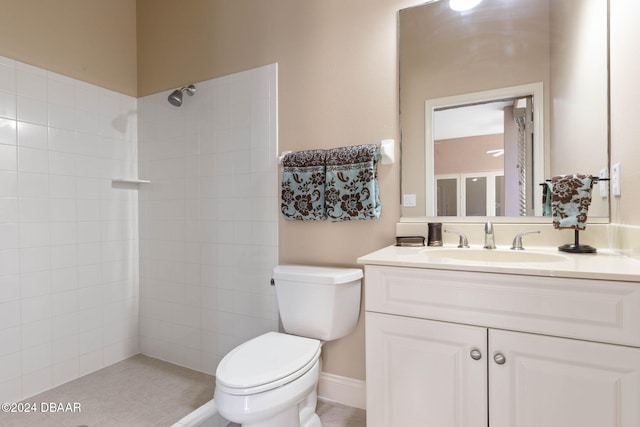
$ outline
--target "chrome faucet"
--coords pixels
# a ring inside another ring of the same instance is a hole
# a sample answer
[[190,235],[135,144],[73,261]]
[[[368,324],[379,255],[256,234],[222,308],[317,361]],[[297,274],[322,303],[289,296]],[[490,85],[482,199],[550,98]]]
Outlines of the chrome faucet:
[[495,238],[494,234],[493,225],[491,221],[487,221],[485,224],[484,228],[485,234],[485,239],[484,248],[487,249],[496,249],[495,242]]
[[457,247],[460,248],[468,248],[470,247],[468,241],[468,240],[465,234],[457,230],[449,229],[444,229],[444,232],[456,234],[459,236],[459,243]]
[[522,237],[529,234],[538,234],[540,233],[539,229],[534,231],[529,231],[520,233],[515,236],[512,245],[511,249],[514,250],[524,250],[524,248],[522,245]]

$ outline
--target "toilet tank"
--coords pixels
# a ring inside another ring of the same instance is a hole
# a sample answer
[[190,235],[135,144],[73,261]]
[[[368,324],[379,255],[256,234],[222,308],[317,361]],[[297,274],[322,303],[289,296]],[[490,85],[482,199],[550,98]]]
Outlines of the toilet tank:
[[281,265],[275,267],[273,271],[273,280],[275,285],[279,311],[284,330],[291,334],[328,341],[337,339],[352,333],[357,323],[360,310],[361,280],[363,276],[362,269],[348,268],[338,268],[292,265]]

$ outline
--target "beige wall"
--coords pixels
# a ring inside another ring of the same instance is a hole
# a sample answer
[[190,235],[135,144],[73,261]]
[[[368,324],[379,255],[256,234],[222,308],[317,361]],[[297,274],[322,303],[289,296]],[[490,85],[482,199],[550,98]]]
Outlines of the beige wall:
[[[138,92],[140,96],[274,62],[279,62],[279,120],[280,150],[323,148],[372,142],[385,138],[398,139],[396,39],[397,10],[421,2],[404,0],[263,0],[192,0],[185,2],[170,0],[138,0]],[[0,27],[0,54],[128,94],[136,92],[136,68],[133,39],[133,0],[54,1],[22,0],[4,1]],[[612,219],[615,223],[640,225],[640,171],[635,165],[640,157],[640,122],[636,117],[637,95],[640,91],[640,61],[634,53],[640,39],[640,2],[613,1],[612,9],[612,44],[612,161],[622,161],[622,197],[613,201]],[[399,164],[380,167],[382,219],[349,223],[324,223],[280,222],[280,261],[353,266],[358,256],[392,243],[399,214]],[[356,333],[325,348],[325,371],[355,378],[364,378],[364,328],[361,321]]]
[[14,59],[128,95],[137,96],[136,67],[137,63],[136,44],[136,0],[0,0],[0,55]]
[[620,1],[612,0],[610,8],[611,20],[610,28],[611,34],[610,68],[611,78],[611,163],[621,163],[621,197],[614,197],[611,202],[611,223],[640,226],[640,169],[637,165],[640,161],[640,121],[638,117],[638,97],[640,93],[640,58],[635,53],[640,42],[640,27],[637,22],[640,17],[640,2]]
[[[607,167],[608,148],[606,143],[608,136],[607,105],[608,90],[606,86],[600,83],[607,81],[606,50],[607,39],[601,35],[606,34],[606,4],[600,0],[565,0],[550,3],[553,34],[551,45],[550,65],[552,78],[550,87],[552,120],[549,125],[551,132],[551,176],[576,172],[597,174],[600,169]],[[591,215],[606,216],[608,211],[606,207],[598,209],[593,203],[589,210]],[[600,197],[595,197],[594,203],[601,203]],[[580,39],[581,43],[576,43],[574,39]]]

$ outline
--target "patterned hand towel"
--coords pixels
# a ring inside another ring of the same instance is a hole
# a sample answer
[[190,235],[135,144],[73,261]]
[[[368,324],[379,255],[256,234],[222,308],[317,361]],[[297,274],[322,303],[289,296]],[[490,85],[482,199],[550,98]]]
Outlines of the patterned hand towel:
[[326,216],[324,200],[325,186],[325,150],[311,150],[286,154],[283,160],[283,170],[281,192],[281,211],[285,220],[325,220]]
[[591,192],[593,184],[593,179],[591,175],[574,174],[572,175],[556,176],[552,178],[552,188],[553,188],[551,200],[554,228],[559,229],[569,229],[584,230],[586,225],[588,208],[591,202]]
[[381,209],[377,177],[377,162],[380,156],[379,149],[376,145],[365,145],[332,149],[327,152],[326,163],[326,178],[325,199],[327,215],[330,221],[340,221],[379,218]]

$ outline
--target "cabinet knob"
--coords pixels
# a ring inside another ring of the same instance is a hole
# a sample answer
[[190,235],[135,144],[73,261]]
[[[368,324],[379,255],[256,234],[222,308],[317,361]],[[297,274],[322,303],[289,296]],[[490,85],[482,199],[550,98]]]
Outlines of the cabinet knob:
[[480,360],[482,357],[482,353],[477,349],[472,349],[470,353],[471,358],[474,360]]
[[498,353],[494,355],[494,362],[500,365],[504,364],[506,361],[506,359],[504,355],[500,353]]

